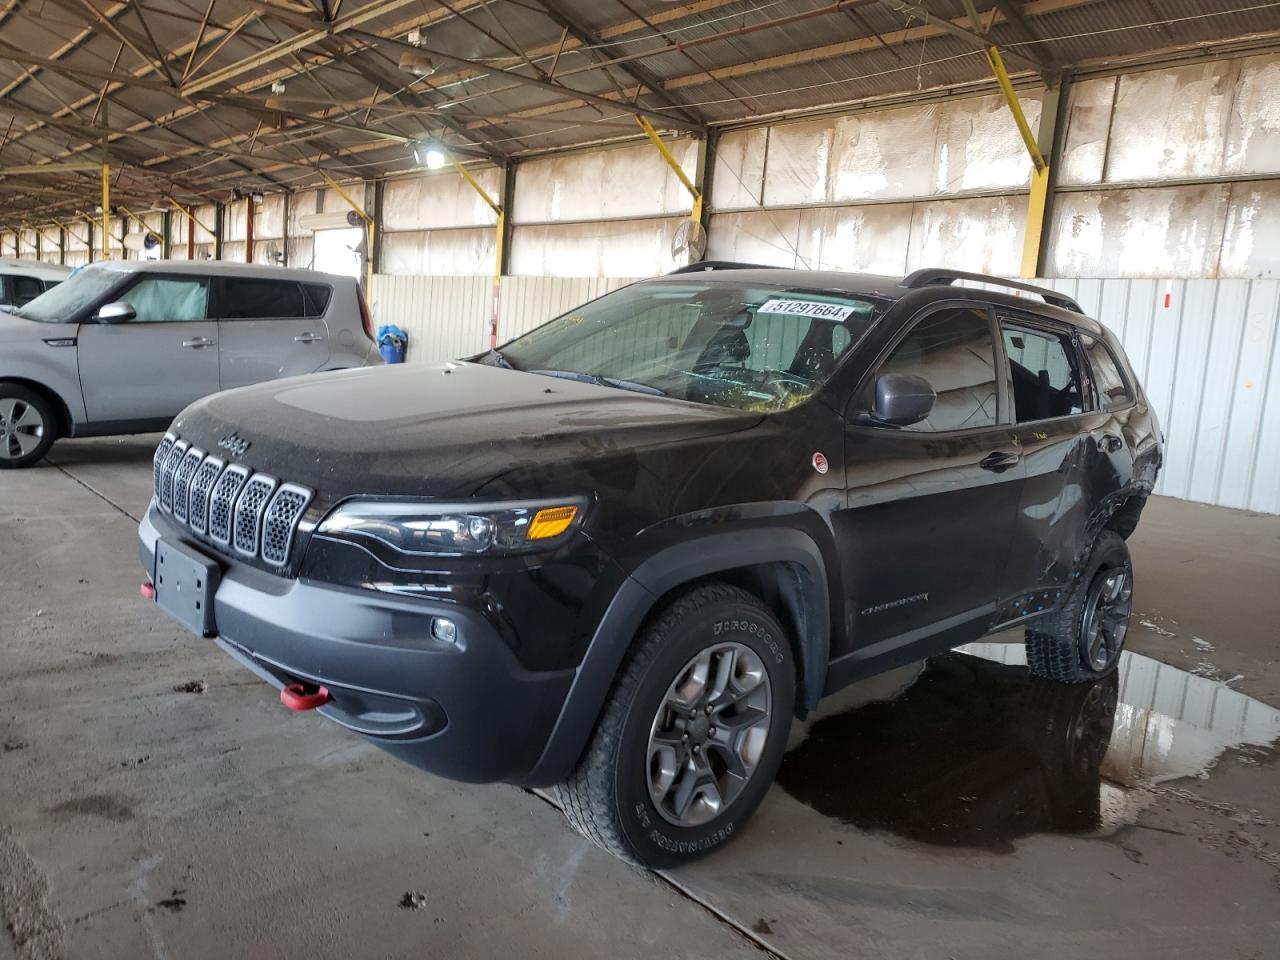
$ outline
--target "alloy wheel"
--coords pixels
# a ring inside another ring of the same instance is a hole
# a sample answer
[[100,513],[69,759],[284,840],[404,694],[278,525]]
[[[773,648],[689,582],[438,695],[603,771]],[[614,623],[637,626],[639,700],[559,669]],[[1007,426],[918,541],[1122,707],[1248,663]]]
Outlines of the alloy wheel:
[[14,460],[27,455],[36,449],[44,438],[45,426],[41,412],[33,405],[22,399],[14,397],[0,398],[0,458]]
[[647,755],[649,796],[662,817],[678,827],[696,827],[717,817],[737,799],[759,765],[769,734],[772,706],[772,692],[768,673],[759,655],[744,644],[730,641],[707,648],[688,661],[670,685],[651,725]]
[[1127,631],[1132,605],[1132,580],[1129,564],[1099,571],[1090,587],[1082,620],[1081,647],[1086,663],[1095,670],[1100,671],[1109,667],[1119,654]]

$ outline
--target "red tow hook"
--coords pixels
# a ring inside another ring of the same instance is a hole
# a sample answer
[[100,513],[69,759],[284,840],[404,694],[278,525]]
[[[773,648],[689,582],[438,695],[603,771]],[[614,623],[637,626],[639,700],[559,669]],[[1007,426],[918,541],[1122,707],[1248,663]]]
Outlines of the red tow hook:
[[314,709],[329,702],[331,698],[329,691],[323,686],[315,687],[299,683],[285,685],[280,691],[280,702],[292,711],[302,712]]
[[150,581],[143,581],[140,585],[140,593],[143,598],[150,601],[154,601],[156,596],[155,586]]

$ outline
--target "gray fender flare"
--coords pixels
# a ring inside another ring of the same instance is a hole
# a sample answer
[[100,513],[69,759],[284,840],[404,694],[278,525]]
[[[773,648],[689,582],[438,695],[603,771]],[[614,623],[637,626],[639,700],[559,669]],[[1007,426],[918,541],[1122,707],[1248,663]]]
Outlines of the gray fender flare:
[[658,551],[636,567],[613,598],[591,640],[542,755],[522,783],[533,786],[547,786],[564,780],[572,771],[592,733],[605,700],[634,636],[660,596],[676,586],[723,571],[746,566],[781,563],[797,566],[807,574],[797,586],[801,625],[798,641],[804,679],[802,704],[809,709],[815,707],[824,687],[829,656],[830,604],[826,568],[820,549],[808,534],[796,529],[772,526],[709,534]]

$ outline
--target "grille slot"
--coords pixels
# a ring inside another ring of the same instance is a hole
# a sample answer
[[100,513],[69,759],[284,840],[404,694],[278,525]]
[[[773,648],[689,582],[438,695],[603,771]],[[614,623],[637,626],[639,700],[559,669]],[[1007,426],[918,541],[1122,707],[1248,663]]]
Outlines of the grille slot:
[[293,534],[312,495],[308,489],[292,484],[283,484],[272,499],[264,515],[261,542],[261,555],[266,562],[279,566],[287,565],[291,548]]
[[194,447],[189,449],[179,464],[174,477],[172,494],[173,498],[172,512],[176,519],[188,522],[190,484],[191,480],[204,458],[204,451]]
[[173,445],[162,467],[160,495],[160,507],[167,512],[172,512],[174,479],[178,466],[190,445],[186,441],[177,440]]
[[159,445],[153,458],[153,492],[158,502],[161,496],[161,481],[164,466],[176,440],[176,436],[167,433]]
[[209,456],[202,463],[192,479],[190,485],[188,522],[192,530],[199,534],[207,534],[208,528],[210,494],[218,477],[221,473],[224,465],[223,461],[216,457]]
[[236,502],[234,518],[234,547],[237,552],[249,556],[257,556],[259,547],[261,521],[269,500],[278,482],[274,477],[259,473],[252,476],[245,485]]
[[315,496],[313,490],[254,471],[243,464],[227,463],[171,433],[164,436],[153,457],[153,483],[157,507],[196,535],[237,554],[280,569],[288,565],[293,541],[305,511]]
[[234,503],[249,475],[248,468],[238,464],[230,464],[222,473],[214,487],[210,497],[208,534],[212,540],[225,546],[230,545]]

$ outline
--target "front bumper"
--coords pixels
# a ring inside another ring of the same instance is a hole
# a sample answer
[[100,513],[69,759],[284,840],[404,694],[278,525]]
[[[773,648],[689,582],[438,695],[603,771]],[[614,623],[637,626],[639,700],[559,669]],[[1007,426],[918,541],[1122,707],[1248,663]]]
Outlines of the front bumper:
[[[328,688],[332,699],[317,710],[328,718],[364,736],[408,763],[450,779],[478,782],[503,781],[520,784],[538,761],[566,698],[575,670],[531,671],[522,666],[482,613],[455,604],[393,596],[368,590],[282,578],[217,555],[223,573],[213,600],[218,643],[233,657],[277,688],[299,681]],[[153,502],[139,527],[139,559],[149,576],[154,576],[156,541],[162,536],[210,556],[208,547],[189,538],[157,512]],[[456,623],[456,642],[446,643],[432,637],[431,622],[441,616]]]

